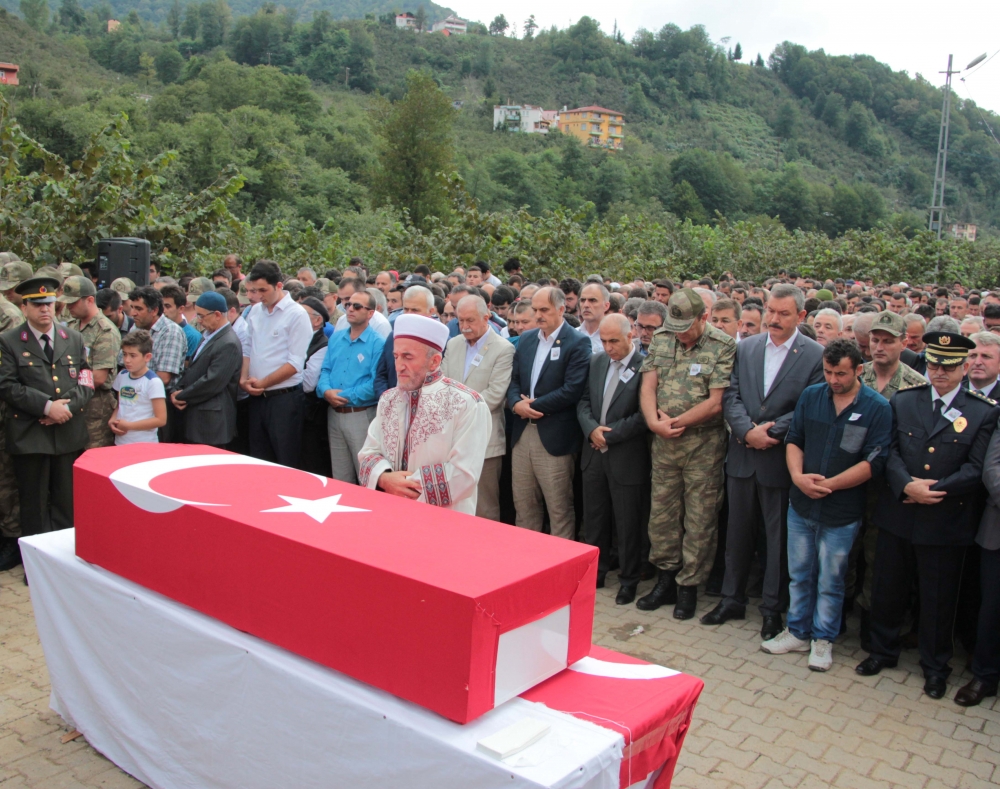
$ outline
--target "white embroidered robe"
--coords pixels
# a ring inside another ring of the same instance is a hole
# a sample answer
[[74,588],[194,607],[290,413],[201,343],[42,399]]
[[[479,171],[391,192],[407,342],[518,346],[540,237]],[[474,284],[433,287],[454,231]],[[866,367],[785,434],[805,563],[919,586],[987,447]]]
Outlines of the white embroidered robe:
[[436,373],[416,393],[395,388],[387,390],[379,400],[376,416],[370,426],[365,443],[359,454],[360,468],[359,480],[361,485],[375,490],[382,472],[409,470],[416,472],[412,478],[420,481],[423,489],[419,501],[474,515],[476,510],[477,487],[490,437],[492,422],[489,407],[479,394],[458,382]]

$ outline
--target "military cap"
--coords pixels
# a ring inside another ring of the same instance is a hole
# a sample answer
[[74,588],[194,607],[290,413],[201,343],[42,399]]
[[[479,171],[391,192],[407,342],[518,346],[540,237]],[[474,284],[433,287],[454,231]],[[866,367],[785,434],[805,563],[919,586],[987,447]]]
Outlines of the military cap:
[[23,261],[18,260],[14,260],[4,265],[0,272],[0,290],[5,291],[13,289],[21,282],[32,277],[33,273],[31,266]]
[[216,288],[212,280],[206,277],[197,277],[189,283],[187,292],[188,296],[196,297],[209,292],[215,292]]
[[56,294],[60,286],[60,281],[56,277],[42,276],[35,276],[25,280],[16,286],[14,290],[23,300],[38,304],[54,303],[56,299]]
[[955,366],[963,363],[967,360],[968,352],[977,346],[974,341],[957,333],[936,331],[925,333],[921,339],[926,344],[925,355],[928,363],[946,366]]
[[336,293],[336,291],[331,291],[331,280],[325,277],[321,277],[316,280],[315,287],[319,288],[324,294],[328,294],[332,292]]
[[824,288],[817,291],[815,297],[821,301],[830,301],[834,300],[834,294],[830,289]]
[[110,289],[127,298],[130,293],[137,289],[136,285],[130,278],[124,277],[118,277],[110,284]]
[[238,299],[240,304],[244,306],[250,305],[250,300],[247,291],[246,279],[240,281],[238,293]]
[[684,288],[672,294],[667,305],[667,318],[663,325],[664,329],[671,332],[685,332],[691,327],[697,317],[704,312],[705,306],[701,297],[693,290],[689,288]]
[[63,282],[62,289],[62,293],[57,299],[58,302],[65,304],[72,304],[83,298],[96,295],[96,289],[90,278],[84,275],[78,275],[74,276],[70,276]]
[[884,331],[896,337],[903,336],[906,332],[906,323],[902,316],[889,311],[882,311],[872,324],[870,331]]
[[61,262],[58,267],[59,273],[64,280],[71,276],[84,276],[84,273],[80,266],[67,262]]
[[12,252],[5,251],[0,253],[0,266],[6,265],[8,263],[19,260],[19,258],[16,254]]
[[60,287],[64,278],[60,272],[57,266],[47,265],[42,267],[35,273],[35,277],[49,277],[57,280]]

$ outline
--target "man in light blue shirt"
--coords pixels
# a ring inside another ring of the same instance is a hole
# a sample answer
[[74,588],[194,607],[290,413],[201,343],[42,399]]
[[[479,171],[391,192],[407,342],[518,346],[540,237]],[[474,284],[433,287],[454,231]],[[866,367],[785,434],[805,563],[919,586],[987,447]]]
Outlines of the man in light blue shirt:
[[378,399],[375,392],[375,377],[385,340],[369,323],[376,308],[375,300],[366,290],[358,290],[344,303],[348,327],[337,332],[330,338],[316,389],[316,396],[328,402],[328,431],[333,479],[357,484],[359,467],[358,453],[364,444],[369,425],[375,416]]

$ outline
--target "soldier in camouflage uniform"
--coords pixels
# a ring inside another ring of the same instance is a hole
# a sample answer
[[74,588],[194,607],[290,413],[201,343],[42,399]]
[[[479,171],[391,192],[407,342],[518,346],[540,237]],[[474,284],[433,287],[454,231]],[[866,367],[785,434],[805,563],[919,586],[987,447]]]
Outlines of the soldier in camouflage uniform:
[[83,410],[88,436],[86,449],[114,445],[114,436],[108,424],[113,414],[117,403],[112,384],[117,372],[117,362],[122,338],[117,327],[97,307],[95,301],[96,289],[88,276],[69,276],[64,283],[58,301],[66,306],[71,317],[66,326],[82,334],[90,368],[93,372],[94,384],[94,394]]
[[647,424],[654,434],[652,450],[652,500],[649,527],[651,546],[650,560],[659,568],[659,580],[650,594],[637,601],[637,608],[652,611],[664,604],[676,602],[673,614],[677,619],[690,619],[695,613],[698,584],[707,579],[716,549],[718,512],[722,502],[727,434],[722,415],[722,394],[729,385],[737,345],[731,337],[708,324],[705,304],[695,291],[685,288],[672,295],[667,306],[667,320],[655,333],[641,370],[643,374],[641,401]]
[[33,276],[33,271],[30,265],[20,260],[13,260],[3,265],[0,271],[0,292],[8,302],[19,308],[21,303],[21,298],[14,290],[19,283]]
[[[19,503],[16,478],[14,474],[12,457],[6,450],[6,440],[5,431],[0,430],[0,571],[11,569],[20,562],[20,553],[17,546],[17,540],[20,536]],[[12,288],[31,275],[32,271],[29,265],[18,260],[9,253],[1,253],[8,259],[0,270],[0,292],[14,293]],[[21,325],[25,321],[20,307],[0,294],[0,333]],[[7,404],[0,400],[0,420],[6,420]]]
[[[870,350],[873,360],[864,364],[861,382],[889,400],[899,391],[927,384],[927,379],[900,360],[906,334],[906,323],[903,317],[893,312],[885,311],[877,316],[870,329]],[[864,577],[856,601],[860,609],[862,648],[869,649],[869,618],[875,551],[878,531],[872,520],[879,496],[886,483],[885,476],[879,476],[868,483],[866,508],[862,531],[857,539],[851,553],[849,571],[845,580],[846,588],[850,589],[857,581],[857,555],[863,551],[865,559]]]

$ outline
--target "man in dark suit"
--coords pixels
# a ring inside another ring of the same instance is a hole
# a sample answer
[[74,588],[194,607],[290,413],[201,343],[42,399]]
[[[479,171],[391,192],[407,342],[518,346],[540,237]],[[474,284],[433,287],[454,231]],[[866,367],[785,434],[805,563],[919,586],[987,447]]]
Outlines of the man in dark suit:
[[799,333],[796,326],[805,318],[804,295],[795,285],[774,286],[765,308],[764,331],[738,343],[730,387],[723,394],[723,414],[731,432],[726,465],[730,516],[727,532],[726,567],[722,602],[700,620],[703,624],[716,625],[732,619],[744,619],[747,602],[746,585],[754,549],[757,524],[762,518],[766,537],[767,557],[760,610],[763,617],[761,636],[765,641],[777,636],[784,628],[782,616],[788,605],[788,581],[786,551],[786,521],[791,480],[786,463],[784,442],[798,399],[806,387],[823,381],[822,346]]
[[552,535],[572,539],[575,535],[573,484],[575,453],[579,452],[582,438],[577,420],[576,409],[586,387],[592,353],[590,338],[572,329],[564,320],[565,297],[560,289],[549,287],[537,290],[531,300],[538,328],[523,333],[516,349],[507,401],[514,415],[512,426],[513,488],[517,526],[541,532],[547,508]]
[[871,655],[855,668],[858,674],[868,677],[896,664],[901,650],[900,630],[909,601],[914,557],[920,593],[919,648],[927,696],[938,699],[944,696],[953,648],[953,629],[963,561],[968,547],[973,544],[981,509],[981,481],[987,448],[997,423],[998,410],[992,401],[961,386],[968,369],[967,354],[976,344],[958,333],[932,332],[924,335],[929,385],[899,391],[893,399],[894,433],[886,469],[887,486],[880,495],[874,521],[879,530],[873,577],[871,621]]
[[585,438],[580,459],[583,485],[583,511],[582,542],[599,547],[598,587],[602,587],[610,562],[612,522],[616,529],[619,564],[619,590],[615,604],[626,605],[635,599],[642,557],[642,538],[650,492],[650,458],[647,427],[639,403],[640,376],[638,372],[644,358],[633,343],[633,335],[627,318],[620,314],[611,314],[602,319],[599,330],[605,352],[593,356],[590,365],[589,381],[577,408],[577,417]]
[[972,334],[970,338],[975,344],[975,348],[968,353],[969,368],[966,385],[970,390],[974,390],[988,398],[1000,402],[1000,336],[987,331]]
[[184,443],[201,444],[223,447],[232,442],[236,435],[236,401],[243,355],[241,343],[228,322],[226,298],[216,292],[208,292],[199,296],[195,306],[197,318],[205,334],[189,366],[181,376],[177,390],[170,395],[173,405],[184,414],[183,425]]
[[[955,702],[961,706],[977,706],[984,698],[995,696],[1000,682],[1000,431],[994,431],[986,453],[983,465],[983,480],[988,494],[988,498],[975,540],[980,550],[979,580],[981,596],[975,647],[972,662],[973,679],[956,693]],[[966,570],[970,566],[967,559]]]

